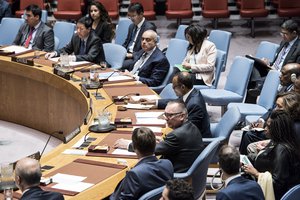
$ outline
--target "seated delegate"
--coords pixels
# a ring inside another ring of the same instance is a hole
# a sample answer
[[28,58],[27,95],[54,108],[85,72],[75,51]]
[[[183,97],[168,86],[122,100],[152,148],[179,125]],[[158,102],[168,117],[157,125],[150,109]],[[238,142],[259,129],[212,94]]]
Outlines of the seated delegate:
[[53,52],[45,54],[45,58],[47,59],[58,56],[63,53],[72,54],[74,55],[69,55],[69,60],[74,62],[75,61],[87,61],[95,63],[100,63],[101,61],[105,61],[105,58],[102,44],[100,39],[96,36],[94,32],[91,31],[92,20],[88,17],[84,17],[80,19],[79,19],[76,25],[76,27],[77,33],[74,34],[70,42],[64,47],[63,48]]

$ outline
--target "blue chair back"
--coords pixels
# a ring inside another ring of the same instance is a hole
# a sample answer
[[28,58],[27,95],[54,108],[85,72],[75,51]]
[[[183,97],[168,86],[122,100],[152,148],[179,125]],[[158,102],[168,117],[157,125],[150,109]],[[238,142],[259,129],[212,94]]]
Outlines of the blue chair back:
[[[185,57],[187,52],[187,48],[189,43],[185,40],[177,39],[171,39],[169,42],[168,47],[166,52],[166,56],[170,64],[170,67],[168,72],[164,80],[160,86],[155,87],[151,87],[151,89],[152,89],[158,93],[160,93],[167,84],[173,74],[174,69],[173,68],[175,64],[181,64],[183,61]],[[180,48],[180,52],[179,50]]]
[[59,40],[59,44],[58,49],[60,49],[64,47],[70,42],[73,35],[75,31],[75,26],[77,26],[73,23],[66,22],[60,21],[56,21],[56,22],[53,28],[54,34]]
[[259,45],[257,49],[255,57],[260,58],[265,58],[269,60],[271,63],[274,59],[276,54],[276,52],[279,46],[278,44],[273,43],[266,41],[262,41]]
[[212,30],[210,33],[208,40],[214,43],[215,44],[217,49],[220,50],[224,51],[226,53],[224,62],[222,67],[222,71],[225,71],[226,64],[229,51],[230,44],[232,33],[227,31],[217,30]]
[[224,89],[235,93],[241,96],[244,96],[246,88],[248,84],[249,80],[252,70],[254,61],[244,57],[238,56],[237,55],[234,59],[230,69]]
[[161,94],[159,94],[162,99],[177,99],[177,97],[173,89],[172,84],[173,83],[168,83],[170,84],[167,84],[164,88],[160,93]]
[[263,85],[263,87],[258,101],[257,104],[264,107],[267,110],[271,109],[273,107],[274,103],[277,93],[278,87],[280,83],[280,72],[275,70],[270,70]]
[[223,137],[227,140],[228,140],[230,135],[234,129],[236,124],[238,123],[241,117],[241,115],[239,109],[236,107],[231,107],[233,108],[229,108],[224,114],[221,119],[216,126],[214,130],[211,130],[211,131],[213,138],[219,137]]
[[24,22],[24,19],[18,18],[3,18],[1,22],[0,29],[0,45],[12,45],[13,42],[19,30],[19,29]]
[[282,200],[299,200],[300,194],[300,184],[297,185],[292,188],[287,192],[284,195],[281,199]]
[[179,25],[179,26],[176,32],[175,38],[178,39],[186,40],[185,33],[185,29],[189,26],[187,25]]
[[130,19],[126,18],[120,18],[118,24],[116,28],[116,31],[115,44],[123,45],[123,44],[125,41],[128,33],[128,29],[130,25],[133,22]]
[[59,41],[58,37],[54,36],[55,45],[54,50],[58,50],[59,42]]
[[224,137],[217,137],[219,138],[214,138],[211,143],[207,146],[205,148],[199,155],[187,172],[183,173],[174,173],[174,178],[189,180],[191,180],[192,186],[194,190],[194,199],[199,199],[199,198],[205,190],[206,187],[207,173],[209,165],[218,148],[220,144],[220,142],[224,140]]
[[161,186],[161,187],[154,189],[148,192],[139,198],[138,200],[159,200],[161,196],[165,186]]
[[111,65],[111,67],[115,69],[119,69],[122,67],[124,60],[126,56],[127,51],[126,50],[123,46],[117,44],[109,43],[104,43],[103,46],[103,48],[105,56],[106,62]]

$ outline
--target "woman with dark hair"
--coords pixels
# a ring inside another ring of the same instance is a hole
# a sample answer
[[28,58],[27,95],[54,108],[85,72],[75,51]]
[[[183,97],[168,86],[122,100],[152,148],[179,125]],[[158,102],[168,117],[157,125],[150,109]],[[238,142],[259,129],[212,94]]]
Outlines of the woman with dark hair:
[[189,42],[188,50],[187,55],[182,64],[184,68],[190,70],[193,76],[193,83],[199,85],[206,85],[211,86],[214,79],[215,69],[215,64],[217,52],[215,44],[211,42],[206,39],[207,35],[207,30],[199,25],[197,24],[193,24],[188,26],[185,30],[185,34],[186,38]]
[[90,6],[89,15],[91,17],[93,21],[92,28],[97,36],[101,39],[102,43],[109,43],[111,42],[114,35],[113,32],[111,20],[106,9],[105,8],[101,3],[97,1],[93,1]]
[[267,134],[271,140],[269,144],[263,149],[259,152],[254,162],[254,167],[250,165],[246,165],[243,167],[245,172],[258,178],[259,178],[260,172],[265,172],[267,171],[271,173],[275,197],[276,199],[280,199],[289,189],[296,185],[300,183],[300,175],[299,171],[300,167],[300,156],[299,145],[296,139],[296,135],[293,126],[293,121],[287,112],[282,110],[276,110],[272,112],[269,118],[265,129]]

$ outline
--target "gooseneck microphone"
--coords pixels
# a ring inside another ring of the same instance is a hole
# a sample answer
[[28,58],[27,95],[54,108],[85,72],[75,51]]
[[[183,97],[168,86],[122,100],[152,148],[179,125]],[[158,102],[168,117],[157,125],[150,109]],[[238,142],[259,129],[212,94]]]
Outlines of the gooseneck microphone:
[[[141,94],[137,93],[129,93],[125,95],[118,99],[118,100],[122,100],[126,97],[130,95],[140,96],[139,95]],[[103,112],[109,107],[115,103],[114,101],[105,107],[104,108],[102,111]]]

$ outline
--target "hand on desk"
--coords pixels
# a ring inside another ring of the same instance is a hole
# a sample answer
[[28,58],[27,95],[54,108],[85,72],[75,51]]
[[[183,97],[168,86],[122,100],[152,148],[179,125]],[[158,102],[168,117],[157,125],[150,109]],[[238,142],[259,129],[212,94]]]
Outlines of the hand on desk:
[[156,100],[144,98],[141,98],[140,101],[141,104],[146,105],[155,105],[156,104]]
[[47,59],[52,58],[56,56],[56,52],[54,51],[55,52],[50,52],[45,54],[45,59]]
[[121,75],[128,76],[134,78],[134,75],[132,74],[127,70],[123,71],[125,72],[120,73]]
[[121,138],[122,139],[119,139],[115,142],[114,147],[115,148],[128,149],[129,144],[133,141],[129,140]]

